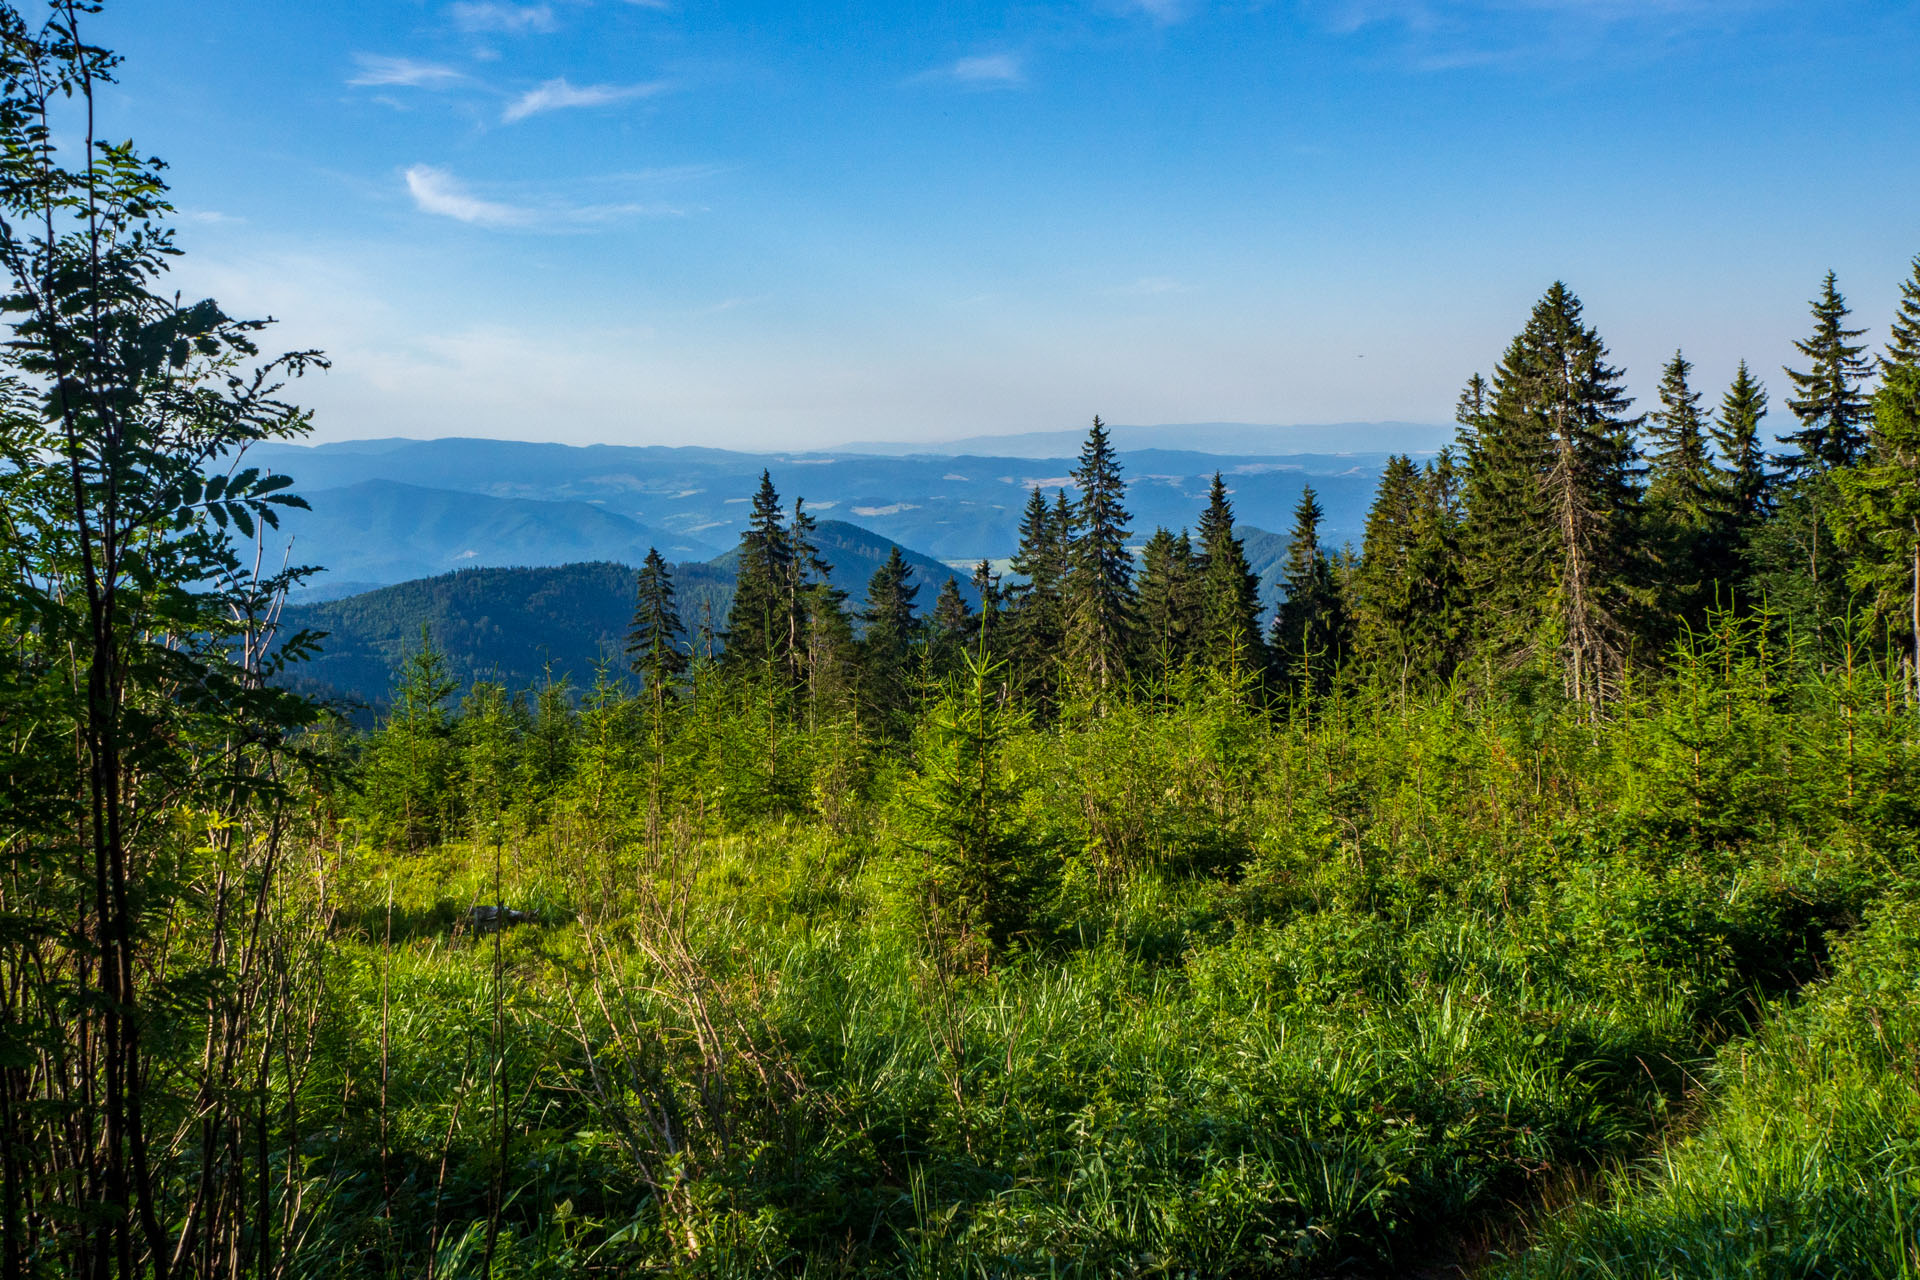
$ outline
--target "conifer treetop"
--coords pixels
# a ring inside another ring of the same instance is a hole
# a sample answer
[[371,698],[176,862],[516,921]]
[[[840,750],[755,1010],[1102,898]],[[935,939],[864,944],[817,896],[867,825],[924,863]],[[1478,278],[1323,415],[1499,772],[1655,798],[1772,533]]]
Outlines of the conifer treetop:
[[1829,270],[1823,281],[1821,295],[1810,303],[1815,328],[1808,339],[1794,342],[1797,350],[1810,362],[1806,371],[1785,368],[1796,394],[1787,400],[1788,407],[1802,423],[1801,429],[1782,438],[1793,450],[1776,459],[1795,479],[1847,465],[1859,457],[1866,444],[1865,424],[1871,410],[1862,386],[1872,371],[1872,361],[1864,355],[1865,344],[1853,341],[1865,333],[1864,328],[1848,328],[1846,322],[1851,312],[1837,286],[1836,274]]

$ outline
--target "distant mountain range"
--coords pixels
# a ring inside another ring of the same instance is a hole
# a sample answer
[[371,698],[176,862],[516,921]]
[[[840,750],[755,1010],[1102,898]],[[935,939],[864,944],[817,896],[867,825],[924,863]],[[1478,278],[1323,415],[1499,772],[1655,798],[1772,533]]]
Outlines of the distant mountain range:
[[324,565],[329,594],[434,575],[458,568],[565,563],[603,560],[638,563],[653,545],[671,559],[706,559],[719,549],[699,540],[661,533],[631,518],[587,502],[504,498],[376,479],[335,488],[302,491],[312,510],[284,510],[281,531],[293,540],[294,560]]
[[[566,675],[577,689],[590,682],[603,659],[625,672],[624,645],[632,614],[636,570],[631,564],[602,561],[537,567],[474,567],[383,587],[337,599],[311,599],[289,606],[283,620],[288,630],[307,628],[328,633],[319,656],[293,670],[291,684],[316,696],[371,707],[384,703],[396,664],[419,645],[423,628],[447,657],[451,672],[464,686],[480,679],[497,679],[515,690]],[[694,642],[703,624],[722,629],[731,602],[738,556],[734,551],[708,562],[682,562],[672,567],[678,607]],[[859,527],[839,521],[821,521],[815,540],[831,566],[830,582],[849,594],[849,607],[859,609],[868,579],[895,544]],[[979,598],[964,575],[927,556],[902,548],[918,590],[916,608],[929,611],[943,581],[952,577],[971,607]]]
[[[1124,452],[1154,449],[1245,457],[1273,457],[1312,454],[1345,455],[1355,453],[1435,453],[1453,440],[1454,428],[1427,424],[1384,421],[1289,426],[1220,422],[1143,426],[1109,424],[1109,434],[1116,448]],[[888,456],[932,455],[936,456],[983,455],[1024,458],[1074,457],[1084,437],[1084,430],[1035,432],[912,443],[865,441],[840,445],[843,452]]]
[[[817,516],[846,520],[956,567],[1012,554],[1027,489],[1067,487],[1079,438],[1069,433],[1042,433],[1061,448],[1058,456],[807,453],[767,455],[694,448],[565,445],[465,439],[363,441],[311,447],[267,443],[250,449],[248,462],[292,475],[315,509],[289,518],[296,560],[326,567],[308,600],[467,567],[560,564],[599,560],[636,564],[650,545],[672,560],[705,560],[736,545],[763,468],[788,502],[800,495]],[[1333,545],[1358,539],[1386,452],[1219,455],[1187,449],[1147,448],[1121,452],[1135,539],[1142,542],[1157,524],[1177,529],[1195,524],[1214,470],[1225,473],[1240,519],[1258,528],[1287,529],[1303,484],[1314,484],[1326,514],[1323,537]],[[1294,430],[1350,433],[1348,444],[1372,443],[1361,426]]]

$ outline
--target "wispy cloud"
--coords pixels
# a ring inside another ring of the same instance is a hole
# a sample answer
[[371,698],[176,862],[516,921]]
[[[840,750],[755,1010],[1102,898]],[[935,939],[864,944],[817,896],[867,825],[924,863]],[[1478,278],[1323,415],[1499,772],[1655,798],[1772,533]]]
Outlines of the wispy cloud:
[[449,172],[424,165],[415,165],[406,170],[404,176],[408,190],[420,211],[475,225],[495,227],[525,226],[531,219],[531,211],[524,208],[483,199],[474,195]]
[[[1434,70],[1528,61],[1544,56],[1570,57],[1624,49],[1638,55],[1657,54],[1667,41],[1707,28],[1731,26],[1778,0],[1309,0],[1304,7],[1336,34],[1355,34],[1369,29],[1400,30],[1417,65]],[[1633,27],[1637,37],[1629,42],[1608,37],[1622,27]]]
[[598,106],[655,95],[667,87],[664,81],[618,85],[609,84],[574,86],[564,78],[550,80],[518,97],[503,111],[502,120],[506,123],[513,123],[537,114],[563,109]]
[[513,34],[554,31],[557,25],[552,8],[547,4],[523,4],[502,3],[497,0],[458,0],[447,8],[449,16],[459,30],[471,33],[496,33]]
[[406,169],[403,176],[408,191],[419,211],[479,227],[541,231],[573,231],[635,217],[683,215],[684,209],[655,203],[628,202],[624,203],[571,204],[562,201],[510,202],[481,196],[448,171],[419,163]]
[[952,78],[961,83],[979,85],[1016,84],[1024,82],[1025,76],[1022,60],[1016,55],[1002,53],[960,58],[951,67]]
[[1189,0],[1125,0],[1125,8],[1143,14],[1158,24],[1169,25],[1182,21],[1190,16],[1193,5]]
[[1020,55],[1012,53],[994,53],[959,58],[952,63],[930,69],[912,78],[909,83],[944,83],[976,88],[1008,88],[1024,84],[1026,79],[1024,61]]
[[456,69],[440,64],[424,62],[409,58],[360,53],[353,56],[359,70],[346,82],[353,86],[397,86],[434,88],[447,86],[463,81],[466,77]]

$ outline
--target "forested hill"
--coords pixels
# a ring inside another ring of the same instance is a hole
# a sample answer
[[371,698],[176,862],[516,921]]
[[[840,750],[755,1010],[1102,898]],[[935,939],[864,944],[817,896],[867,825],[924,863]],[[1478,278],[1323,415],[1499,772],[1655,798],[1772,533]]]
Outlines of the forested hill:
[[[337,599],[290,606],[284,619],[289,629],[307,628],[328,633],[319,656],[295,669],[294,686],[318,696],[376,707],[385,701],[396,663],[421,644],[422,627],[447,659],[450,675],[464,686],[478,679],[498,680],[513,689],[566,675],[578,687],[592,681],[596,664],[608,657],[624,672],[624,648],[633,611],[636,568],[603,560],[544,567],[481,567],[416,579]],[[823,520],[815,531],[815,541],[832,567],[830,579],[857,609],[870,577],[896,544],[856,525]],[[695,636],[708,617],[715,632],[722,630],[732,598],[738,550],[708,562],[684,562],[672,567],[679,608]],[[927,556],[901,548],[918,590],[916,606],[929,610],[943,580],[952,577],[970,606],[978,606],[978,593],[963,575]]]

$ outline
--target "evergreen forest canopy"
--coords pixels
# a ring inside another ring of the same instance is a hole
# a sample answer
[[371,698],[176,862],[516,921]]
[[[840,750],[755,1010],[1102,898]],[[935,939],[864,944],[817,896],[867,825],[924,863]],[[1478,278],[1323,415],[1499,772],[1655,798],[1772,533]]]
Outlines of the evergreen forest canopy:
[[363,734],[285,687],[324,637],[284,625],[283,600],[306,573],[272,554],[291,483],[246,462],[247,447],[307,430],[285,386],[322,357],[262,353],[264,326],[168,295],[167,194],[158,162],[65,125],[115,69],[64,2],[40,25],[0,7],[0,241],[12,333],[0,407],[0,640],[0,1276],[1335,1274],[1404,1272],[1451,1263],[1505,1276],[1910,1276],[1920,1269],[1920,264],[1876,353],[1829,275],[1769,431],[1769,393],[1745,366],[1713,407],[1677,352],[1643,415],[1571,291],[1552,285],[1489,375],[1467,382],[1454,449],[1387,469],[1357,555],[1320,546],[1315,495],[1302,496],[1271,628],[1221,481],[1187,531],[1155,530],[1135,560],[1125,479],[1096,418],[1069,492],[1031,494],[1013,573],[925,597],[896,547],[856,599],[830,580],[813,517],[762,478],[725,619],[690,618],[665,558],[649,553],[632,589],[626,653],[585,687],[457,685],[430,644],[401,663],[388,716]]

